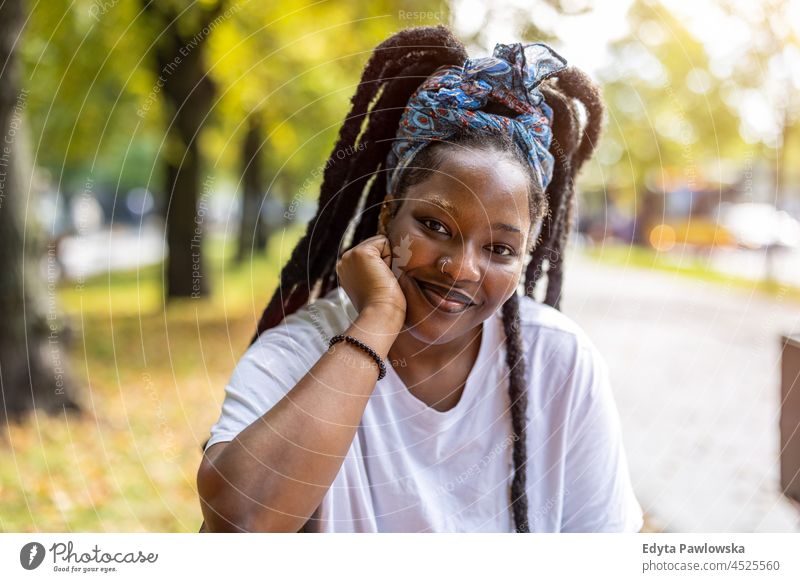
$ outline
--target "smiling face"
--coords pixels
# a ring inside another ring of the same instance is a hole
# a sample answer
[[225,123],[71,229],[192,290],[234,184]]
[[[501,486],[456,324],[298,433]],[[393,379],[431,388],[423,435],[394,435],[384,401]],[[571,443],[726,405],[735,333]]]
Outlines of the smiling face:
[[[531,220],[529,208],[529,175],[511,155],[492,149],[479,149],[444,145],[439,153],[441,162],[425,179],[407,188],[395,216],[383,225],[394,250],[393,268],[407,300],[406,328],[417,339],[428,344],[444,344],[467,333],[496,312],[515,291],[519,283],[531,232]],[[431,288],[439,288],[442,295],[459,293],[470,300],[467,304],[444,302]],[[443,268],[442,257],[450,258]]]

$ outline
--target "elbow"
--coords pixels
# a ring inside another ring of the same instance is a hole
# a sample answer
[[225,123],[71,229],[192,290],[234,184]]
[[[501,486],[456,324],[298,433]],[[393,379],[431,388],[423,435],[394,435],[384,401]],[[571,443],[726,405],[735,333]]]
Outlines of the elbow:
[[204,524],[203,532],[216,533],[240,533],[249,531],[246,527],[232,502],[225,479],[214,465],[204,458],[198,471],[197,478],[197,488]]
[[248,533],[250,530],[238,519],[233,515],[227,512],[221,510],[222,506],[215,500],[206,499],[201,495],[200,501],[204,520],[204,528],[200,531],[210,533]]
[[197,487],[202,513],[205,523],[204,532],[215,533],[295,533],[301,530],[305,522],[276,511],[254,508],[252,500],[248,500],[246,495],[235,490],[225,479],[212,464],[203,461],[197,475]]

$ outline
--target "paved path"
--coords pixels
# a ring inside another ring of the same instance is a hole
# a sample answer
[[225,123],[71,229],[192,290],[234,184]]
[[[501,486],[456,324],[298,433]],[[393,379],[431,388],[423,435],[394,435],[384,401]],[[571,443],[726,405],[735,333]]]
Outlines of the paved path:
[[61,259],[65,277],[71,279],[90,276],[111,271],[124,271],[159,263],[165,260],[167,253],[164,231],[159,227],[146,224],[141,227],[126,225],[121,225],[112,230],[107,228],[81,236],[69,236],[63,240],[61,248]]
[[574,252],[569,255],[562,309],[587,331],[610,364],[612,382],[622,421],[634,485],[641,503],[656,525],[671,531],[800,531],[800,514],[779,494],[779,448],[778,425],[780,382],[780,334],[800,333],[800,305],[787,298],[767,298],[718,284],[706,283],[664,273],[599,264]]

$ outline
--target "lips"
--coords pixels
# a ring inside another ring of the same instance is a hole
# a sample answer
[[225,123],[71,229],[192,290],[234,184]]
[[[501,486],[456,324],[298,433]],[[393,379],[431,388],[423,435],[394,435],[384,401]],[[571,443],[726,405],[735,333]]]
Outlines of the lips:
[[440,287],[431,285],[415,278],[414,280],[421,292],[432,306],[448,313],[459,313],[467,309],[475,304],[469,297],[457,292],[444,290]]

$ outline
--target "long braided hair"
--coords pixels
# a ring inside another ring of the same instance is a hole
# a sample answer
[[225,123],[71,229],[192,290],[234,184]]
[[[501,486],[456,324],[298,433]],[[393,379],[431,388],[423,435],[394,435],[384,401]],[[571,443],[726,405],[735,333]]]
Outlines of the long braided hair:
[[[360,218],[353,231],[349,249],[377,233],[380,207],[387,195],[384,177],[384,165],[406,103],[421,83],[442,65],[462,65],[468,56],[465,48],[446,26],[406,28],[376,46],[365,68],[333,151],[325,167],[317,211],[280,275],[280,283],[260,318],[251,346],[263,332],[274,327],[305,304],[337,287],[336,273],[337,251],[361,208]],[[574,179],[583,163],[591,156],[600,133],[603,108],[597,88],[583,72],[570,67],[545,80],[540,87],[548,105],[553,109],[553,139],[550,149],[555,159],[553,178],[545,190],[530,187],[532,219],[541,216],[542,225],[525,272],[525,295],[531,297],[547,263],[547,283],[545,303],[559,310],[564,250],[574,217]],[[516,292],[502,306],[502,316],[507,342],[510,408],[512,423],[514,473],[510,494],[510,499],[516,532],[530,532],[525,470],[527,393],[525,387],[525,365],[519,327],[519,297]],[[436,167],[438,143],[422,149],[411,168],[398,178],[398,193]],[[514,154],[516,146],[500,136],[491,136],[487,146]],[[471,147],[482,147],[469,135],[447,141]],[[583,106],[585,118],[583,125],[576,101]]]

